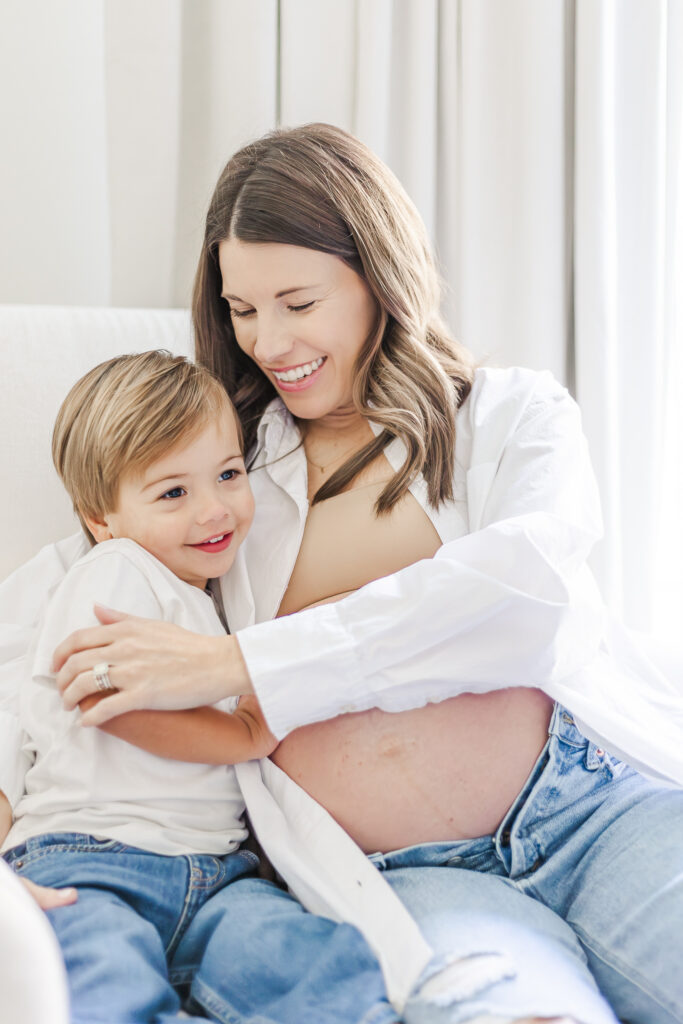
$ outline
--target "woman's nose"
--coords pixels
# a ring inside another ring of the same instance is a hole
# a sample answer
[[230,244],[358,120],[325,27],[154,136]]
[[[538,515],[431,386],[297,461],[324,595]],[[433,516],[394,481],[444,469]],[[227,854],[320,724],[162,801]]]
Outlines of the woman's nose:
[[282,361],[293,348],[293,339],[289,330],[275,318],[270,319],[260,318],[257,330],[257,335],[253,351],[255,359],[260,363],[273,366],[282,365]]

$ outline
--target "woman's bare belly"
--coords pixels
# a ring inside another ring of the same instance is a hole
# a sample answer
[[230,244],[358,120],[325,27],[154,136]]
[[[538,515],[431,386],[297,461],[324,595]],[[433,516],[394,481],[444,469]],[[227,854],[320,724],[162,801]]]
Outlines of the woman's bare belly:
[[272,760],[332,814],[365,852],[386,852],[423,842],[471,838],[492,833],[497,828],[522,787],[546,741],[553,701],[539,690],[516,688],[479,695],[465,694],[437,704],[395,714],[374,709],[303,727],[287,736],[272,755]]

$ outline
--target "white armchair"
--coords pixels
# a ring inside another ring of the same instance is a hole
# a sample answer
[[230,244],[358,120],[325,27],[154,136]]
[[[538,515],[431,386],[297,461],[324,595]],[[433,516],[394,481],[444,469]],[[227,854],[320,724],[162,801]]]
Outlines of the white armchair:
[[[32,623],[37,610],[22,600],[21,573],[5,578],[47,543],[73,534],[79,527],[51,461],[50,447],[52,426],[59,406],[72,384],[88,369],[106,359],[122,353],[163,347],[177,354],[192,354],[192,338],[188,311],[169,311],[0,306],[0,351],[2,363],[2,400],[0,404],[0,479],[4,482],[1,509],[0,588],[0,605],[11,610],[11,622],[0,622],[0,637]],[[58,946],[47,920],[9,869],[0,860],[0,987],[3,1021],[30,1024],[69,1024],[66,981]],[[11,684],[11,664],[0,678]],[[4,704],[0,685],[0,708]]]

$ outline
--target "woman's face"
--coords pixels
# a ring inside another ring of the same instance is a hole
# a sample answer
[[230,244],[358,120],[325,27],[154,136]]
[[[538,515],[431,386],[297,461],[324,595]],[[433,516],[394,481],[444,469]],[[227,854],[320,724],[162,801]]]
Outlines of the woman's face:
[[350,409],[352,405],[352,384],[356,359],[377,320],[377,305],[366,283],[340,259],[334,256],[298,246],[272,243],[250,243],[231,238],[219,244],[219,257],[224,297],[229,302],[232,322],[238,344],[274,385],[292,414],[303,419],[318,420]]

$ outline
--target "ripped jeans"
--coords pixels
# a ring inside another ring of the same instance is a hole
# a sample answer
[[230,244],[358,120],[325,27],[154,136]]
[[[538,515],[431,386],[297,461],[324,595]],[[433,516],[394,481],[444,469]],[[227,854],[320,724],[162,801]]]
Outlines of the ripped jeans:
[[[504,1018],[570,1016],[585,1024],[683,1024],[683,791],[653,784],[585,739],[567,711],[557,705],[550,724],[549,739],[528,780],[495,835],[455,842],[429,843],[370,857],[417,921],[436,955],[403,1013],[405,1024],[460,1024],[487,1015]],[[243,879],[230,885],[230,926],[235,937],[223,970],[235,974],[234,997],[218,1019],[235,1024],[284,1024],[314,1021],[318,1024],[388,1024],[398,1019],[386,1000],[379,967],[361,935],[354,928],[306,913],[296,900],[262,879]]]

